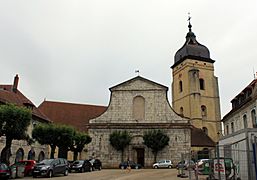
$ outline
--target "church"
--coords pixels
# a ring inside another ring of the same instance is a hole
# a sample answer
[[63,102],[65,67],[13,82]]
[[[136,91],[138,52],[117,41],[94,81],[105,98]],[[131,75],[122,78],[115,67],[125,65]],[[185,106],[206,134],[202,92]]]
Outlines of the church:
[[196,41],[196,37],[192,31],[192,26],[189,21],[189,31],[186,36],[186,43],[176,52],[174,64],[171,66],[173,79],[172,86],[172,108],[168,101],[167,93],[168,87],[162,85],[140,76],[128,80],[110,88],[111,95],[109,104],[105,112],[98,117],[91,119],[87,125],[88,133],[92,137],[92,141],[87,147],[88,156],[101,159],[103,163],[103,167],[116,167],[121,161],[120,152],[114,149],[109,142],[109,137],[112,132],[117,131],[127,131],[132,136],[132,140],[124,152],[124,159],[128,159],[136,162],[146,167],[150,167],[154,161],[154,157],[152,151],[143,144],[143,134],[150,130],[162,130],[169,138],[169,144],[157,154],[157,160],[164,159],[169,159],[176,163],[180,161],[184,154],[192,154],[192,149],[196,151],[203,149],[213,148],[218,140],[218,136],[220,129],[220,109],[217,77],[214,76],[214,61],[210,57],[209,49]]

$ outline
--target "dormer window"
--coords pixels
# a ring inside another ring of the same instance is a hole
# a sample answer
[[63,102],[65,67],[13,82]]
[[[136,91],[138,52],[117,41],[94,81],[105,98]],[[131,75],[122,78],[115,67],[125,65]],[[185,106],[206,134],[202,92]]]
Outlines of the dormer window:
[[29,109],[33,110],[34,105],[30,103],[23,103],[24,106]]

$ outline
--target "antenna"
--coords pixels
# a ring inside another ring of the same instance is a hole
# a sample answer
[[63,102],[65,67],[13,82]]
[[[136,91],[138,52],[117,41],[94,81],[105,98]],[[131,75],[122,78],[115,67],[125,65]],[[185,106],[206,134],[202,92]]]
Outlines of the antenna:
[[254,67],[253,70],[254,79],[256,79],[257,71],[256,73]]

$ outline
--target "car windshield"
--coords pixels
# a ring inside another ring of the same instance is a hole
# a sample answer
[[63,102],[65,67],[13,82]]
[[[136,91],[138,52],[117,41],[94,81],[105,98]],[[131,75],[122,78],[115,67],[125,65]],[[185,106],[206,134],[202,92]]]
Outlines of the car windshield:
[[39,164],[46,165],[50,165],[53,161],[55,159],[44,159],[46,160],[41,160],[43,161],[39,162]]
[[73,163],[74,164],[83,164],[84,161],[82,160],[78,160]]
[[5,164],[0,164],[0,169],[7,169],[7,165]]

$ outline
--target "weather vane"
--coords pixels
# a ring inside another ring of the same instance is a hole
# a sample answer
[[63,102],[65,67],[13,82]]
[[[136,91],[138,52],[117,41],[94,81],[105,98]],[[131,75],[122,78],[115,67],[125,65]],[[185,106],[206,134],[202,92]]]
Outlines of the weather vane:
[[189,24],[191,19],[190,13],[189,11],[188,14],[188,18]]
[[139,70],[135,70],[135,74],[136,72],[138,77],[140,72]]
[[190,33],[191,31],[192,26],[190,21],[191,19],[190,12],[188,12],[188,18],[189,24],[188,26]]

